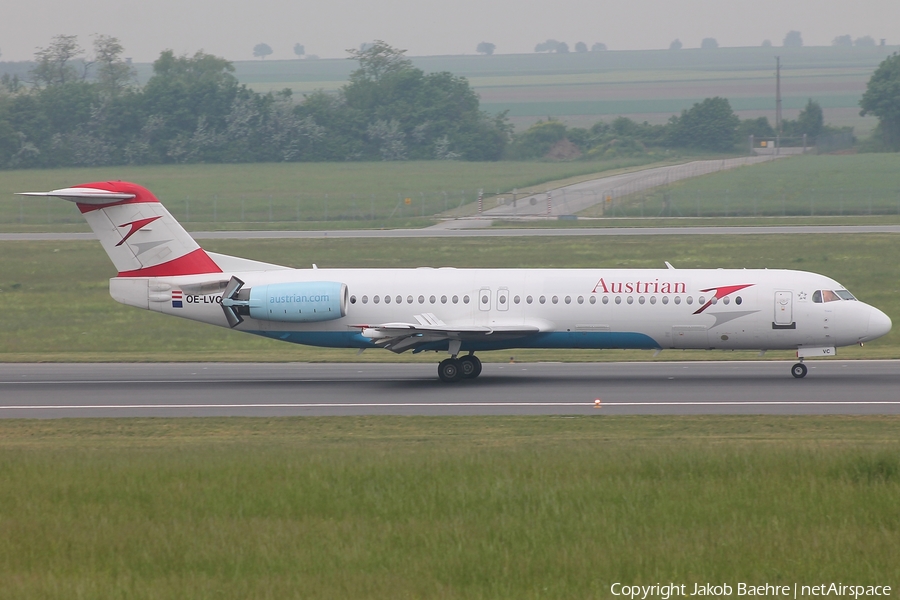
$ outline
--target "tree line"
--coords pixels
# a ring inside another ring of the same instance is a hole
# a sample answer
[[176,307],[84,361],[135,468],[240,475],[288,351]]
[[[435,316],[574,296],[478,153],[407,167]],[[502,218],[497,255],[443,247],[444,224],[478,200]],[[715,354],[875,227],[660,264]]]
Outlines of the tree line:
[[[237,82],[231,62],[203,52],[181,57],[166,49],[153,64],[153,75],[143,87],[136,85],[134,69],[122,57],[123,48],[115,37],[96,36],[91,61],[83,59],[75,36],[57,36],[49,47],[39,50],[27,83],[5,75],[0,83],[0,168],[246,162],[404,160],[464,160],[604,158],[650,154],[657,149],[683,148],[717,152],[742,151],[750,135],[770,139],[777,134],[767,118],[739,120],[725,97],[708,98],[657,126],[622,117],[587,128],[570,127],[551,118],[515,135],[505,113],[494,116],[480,110],[478,97],[465,78],[445,72],[427,74],[413,65],[403,52],[379,41],[349,53],[360,65],[336,94],[317,91],[297,99],[288,91],[260,94]],[[887,58],[873,75],[861,102],[862,113],[879,117],[873,150],[899,150],[900,142],[900,54]],[[824,125],[821,106],[811,99],[795,121],[783,120],[781,136],[807,136],[810,141],[824,133],[849,133]]]
[[504,115],[492,116],[479,109],[479,100],[466,79],[446,72],[427,74],[414,66],[404,53],[380,41],[350,55],[360,64],[336,95],[317,90],[297,101],[289,91],[260,94],[237,82],[231,62],[199,51],[192,56],[178,56],[166,49],[153,64],[153,74],[144,87],[136,86],[133,68],[122,57],[122,47],[114,37],[98,36],[94,42],[94,60],[76,60],[82,52],[74,36],[57,36],[49,47],[39,50],[27,86],[16,77],[0,80],[0,168],[215,162],[260,162],[429,159],[497,160],[502,156],[512,130]]

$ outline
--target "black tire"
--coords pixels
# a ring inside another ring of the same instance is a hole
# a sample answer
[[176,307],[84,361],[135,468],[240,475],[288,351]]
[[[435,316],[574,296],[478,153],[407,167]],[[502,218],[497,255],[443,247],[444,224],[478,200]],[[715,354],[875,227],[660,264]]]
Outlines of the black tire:
[[807,374],[808,370],[805,364],[801,363],[798,363],[792,366],[791,372],[794,377],[799,379],[804,378]]
[[466,355],[459,359],[461,374],[462,372],[462,378],[467,379],[473,379],[479,376],[482,370],[482,362],[474,355]]
[[441,362],[438,368],[438,372],[440,380],[447,383],[458,381],[462,376],[462,370],[460,367],[460,361],[453,358],[448,358]]

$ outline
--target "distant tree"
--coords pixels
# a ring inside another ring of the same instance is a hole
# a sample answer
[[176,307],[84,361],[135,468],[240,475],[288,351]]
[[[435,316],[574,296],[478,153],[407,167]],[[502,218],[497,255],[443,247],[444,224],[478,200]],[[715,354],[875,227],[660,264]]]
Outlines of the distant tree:
[[268,44],[264,43],[260,43],[255,45],[253,49],[253,56],[263,59],[267,56],[272,54],[273,52],[272,48]]
[[870,113],[879,118],[879,124],[875,135],[880,135],[886,147],[895,151],[900,150],[900,54],[895,53],[880,64],[870,79],[860,102],[861,110],[859,115],[864,116]]
[[783,47],[803,47],[803,41],[800,32],[795,30],[790,30],[785,36],[783,40]]
[[476,52],[485,55],[492,55],[496,49],[496,45],[492,43],[483,41],[478,44],[476,48]]
[[875,39],[871,36],[867,35],[862,37],[858,38],[854,41],[854,45],[858,47],[874,47],[877,45]]
[[764,47],[772,47],[773,45],[771,41],[767,39],[766,39],[762,42],[761,46]]
[[833,39],[831,44],[832,46],[847,47],[851,47],[853,44],[852,37],[848,34],[846,35],[838,36]]
[[78,74],[71,61],[83,52],[77,41],[77,35],[58,35],[52,38],[51,43],[48,47],[38,49],[35,53],[35,66],[30,73],[35,85],[46,87],[65,84],[74,81],[78,78]]
[[707,98],[702,103],[695,103],[691,109],[682,111],[681,117],[671,117],[669,122],[667,140],[670,145],[720,151],[725,151],[733,149],[737,130],[740,120],[734,113],[727,99],[719,97]]
[[676,39],[671,42],[669,46],[669,50],[678,50],[682,49],[683,45],[680,39]]
[[305,54],[305,48],[304,44],[296,43],[293,48],[293,50],[294,54],[300,58],[304,56]]
[[365,42],[360,44],[359,48],[359,52],[365,52],[369,50],[375,46],[377,42]]
[[544,42],[540,43],[535,46],[535,52],[569,52],[568,45],[564,42],[560,42],[553,39],[549,39]]
[[719,46],[717,40],[714,38],[704,38],[701,43],[701,49],[717,49]]
[[809,98],[807,105],[799,113],[797,121],[793,123],[793,130],[794,135],[801,135],[805,134],[809,137],[814,138],[818,137],[822,132],[824,125],[823,111],[821,105]]
[[116,95],[135,81],[136,72],[133,67],[120,57],[124,49],[117,38],[106,35],[97,35],[94,41],[94,48],[97,82],[105,93]]
[[607,46],[605,43],[597,42],[592,45],[591,50],[593,52],[603,51],[607,51]]
[[394,48],[382,40],[377,40],[372,43],[362,44],[367,47],[363,50],[347,50],[351,59],[358,60],[359,68],[350,74],[350,84],[362,82],[377,82],[386,76],[414,69],[411,60],[405,56],[406,50]]
[[587,45],[583,42],[580,41],[576,43],[574,48],[576,52],[583,53],[588,51],[588,49]]
[[760,139],[765,138],[772,138],[777,135],[767,117],[763,116],[755,119],[745,119],[740,121],[737,131],[738,144],[742,144],[748,139],[750,135]]

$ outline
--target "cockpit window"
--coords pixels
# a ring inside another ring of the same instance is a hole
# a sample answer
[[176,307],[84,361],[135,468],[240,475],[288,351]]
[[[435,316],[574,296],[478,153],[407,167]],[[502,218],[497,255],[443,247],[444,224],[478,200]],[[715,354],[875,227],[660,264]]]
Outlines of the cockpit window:
[[848,290],[839,290],[835,291],[829,290],[816,290],[813,295],[813,302],[818,303],[839,301],[842,300],[856,300]]

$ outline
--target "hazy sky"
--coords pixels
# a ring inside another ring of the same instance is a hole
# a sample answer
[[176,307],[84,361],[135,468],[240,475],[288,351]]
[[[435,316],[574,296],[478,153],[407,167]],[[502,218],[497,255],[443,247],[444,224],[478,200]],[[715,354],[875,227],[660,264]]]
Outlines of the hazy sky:
[[117,36],[134,62],[152,62],[166,47],[188,55],[200,49],[233,61],[252,59],[252,46],[263,41],[275,50],[270,59],[294,59],[293,44],[304,43],[307,53],[326,58],[346,58],[346,49],[377,38],[408,51],[408,55],[473,54],[480,41],[494,42],[498,53],[532,53],[534,45],[551,37],[569,44],[603,42],[612,50],[667,48],[676,37],[688,48],[698,47],[703,37],[715,37],[721,46],[758,46],[766,38],[778,47],[789,30],[800,30],[805,45],[828,45],[836,35],[868,36],[900,44],[900,0],[650,0],[447,0],[441,3],[424,0],[322,0],[318,2],[279,0],[42,0],[6,1],[0,11],[0,60],[31,60],[37,47],[46,46],[56,34],[76,34],[83,48],[91,47],[91,33]]

